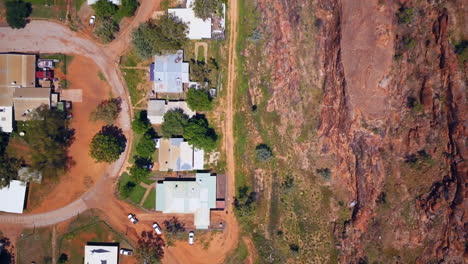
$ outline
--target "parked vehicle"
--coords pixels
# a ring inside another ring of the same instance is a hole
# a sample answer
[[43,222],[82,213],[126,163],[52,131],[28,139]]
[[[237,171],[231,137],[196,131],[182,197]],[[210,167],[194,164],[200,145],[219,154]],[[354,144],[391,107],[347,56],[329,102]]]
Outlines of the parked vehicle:
[[64,101],[65,105],[66,110],[67,109],[71,109],[72,107],[72,102],[70,101]]
[[96,17],[95,15],[92,15],[89,21],[89,25],[92,26],[94,26]]
[[153,224],[154,231],[155,229],[156,234],[161,235],[162,233],[162,231],[159,225],[155,222]]
[[188,241],[190,245],[193,245],[194,243],[194,233],[195,232],[191,231],[189,233],[189,240]]
[[150,170],[152,170],[153,166],[152,164],[145,164],[147,165],[143,165],[143,168]]
[[130,213],[129,215],[128,213],[128,218],[133,224],[137,224],[138,223],[138,219],[136,218],[134,214]]
[[120,254],[123,255],[129,256],[133,255],[133,250],[127,249],[122,248],[121,250],[120,248]]

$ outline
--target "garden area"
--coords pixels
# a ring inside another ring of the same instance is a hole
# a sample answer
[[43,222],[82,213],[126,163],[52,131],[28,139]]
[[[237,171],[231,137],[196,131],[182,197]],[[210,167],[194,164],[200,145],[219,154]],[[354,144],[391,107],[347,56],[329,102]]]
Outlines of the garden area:
[[58,252],[60,255],[65,254],[68,258],[68,263],[82,263],[83,259],[84,246],[89,242],[119,243],[121,248],[132,248],[132,244],[128,241],[124,235],[117,232],[97,215],[94,211],[88,211],[83,214],[78,216],[68,227],[67,229],[57,242],[58,248]]

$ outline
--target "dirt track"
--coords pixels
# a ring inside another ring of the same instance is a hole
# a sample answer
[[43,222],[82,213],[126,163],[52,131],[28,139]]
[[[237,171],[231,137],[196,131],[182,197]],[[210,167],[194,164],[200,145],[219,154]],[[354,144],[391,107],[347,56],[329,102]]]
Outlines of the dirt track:
[[[131,116],[128,99],[117,63],[119,57],[129,46],[131,34],[131,29],[147,19],[155,8],[159,6],[159,1],[154,1],[147,0],[142,2],[135,19],[128,28],[124,29],[117,40],[108,45],[97,44],[88,38],[70,30],[61,24],[47,21],[33,21],[23,30],[13,30],[9,28],[0,28],[0,52],[30,52],[78,54],[94,61],[105,76],[112,89],[113,96],[119,96],[126,99],[122,106],[122,111],[119,122],[131,144],[130,122]],[[29,227],[51,225],[64,221],[89,208],[99,208],[105,212],[109,223],[116,228],[126,233],[131,239],[136,240],[137,236],[141,231],[150,229],[151,223],[155,220],[159,221],[172,216],[155,213],[149,214],[115,198],[114,194],[116,181],[120,170],[128,157],[126,152],[118,161],[112,164],[104,174],[97,180],[92,188],[75,201],[59,209],[45,213],[29,215],[22,215],[0,214],[0,225]],[[227,230],[216,235],[207,251],[201,245],[189,246],[184,242],[179,242],[173,247],[168,248],[163,263],[221,263],[225,258],[237,245],[239,233],[237,222],[232,211],[230,198],[227,199],[228,214],[222,213],[217,216],[225,221]],[[233,0],[230,3],[230,21],[228,90],[226,115],[224,147],[226,151],[227,161],[227,172],[229,184],[229,194],[235,194],[235,168],[233,148],[234,144],[233,129],[233,121],[234,111],[233,106],[235,83],[235,51],[237,31],[237,1]],[[143,224],[131,225],[125,215],[130,212],[136,213]],[[193,215],[178,215],[181,220],[190,224],[193,219]]]

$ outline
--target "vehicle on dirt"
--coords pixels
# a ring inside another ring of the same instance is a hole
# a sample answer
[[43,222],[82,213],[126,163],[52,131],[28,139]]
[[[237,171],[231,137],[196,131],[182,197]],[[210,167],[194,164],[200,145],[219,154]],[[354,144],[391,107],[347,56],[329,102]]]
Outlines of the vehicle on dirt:
[[195,232],[191,231],[189,233],[189,240],[188,241],[190,245],[193,245],[194,243],[194,233]]
[[89,21],[89,25],[92,26],[94,26],[96,17],[95,15],[92,15]]
[[130,213],[129,215],[128,213],[128,218],[133,224],[137,224],[138,223],[138,219],[136,218],[134,214]]
[[155,230],[156,234],[161,235],[162,233],[162,231],[159,225],[155,222],[153,224],[153,229]]
[[65,108],[67,109],[71,109],[72,107],[72,102],[70,101],[63,101],[65,104]]
[[120,248],[120,254],[123,255],[129,256],[133,255],[133,250],[129,249],[126,249],[122,248],[121,250]]

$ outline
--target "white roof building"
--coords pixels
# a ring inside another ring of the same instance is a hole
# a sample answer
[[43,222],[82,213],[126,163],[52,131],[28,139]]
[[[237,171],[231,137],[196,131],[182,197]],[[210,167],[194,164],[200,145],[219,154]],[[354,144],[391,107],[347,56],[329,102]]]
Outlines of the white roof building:
[[16,180],[10,181],[10,186],[0,189],[0,211],[12,213],[23,213],[24,206],[25,204],[27,183]]
[[196,149],[182,138],[172,138],[170,139],[160,139],[159,156],[158,160],[159,162],[159,171],[181,171],[200,170],[204,170],[204,150]]
[[85,251],[84,264],[118,264],[118,246],[116,245],[114,246],[94,244],[92,245],[89,244],[85,246]]
[[164,121],[164,114],[169,111],[173,110],[180,109],[190,118],[196,114],[196,112],[191,110],[188,105],[186,101],[177,101],[155,100],[149,100],[148,103],[147,116],[151,124],[162,124]]
[[194,224],[197,229],[208,229],[210,224],[210,210],[216,208],[216,176],[214,176],[209,173],[197,173],[194,181],[183,180],[173,181],[167,180],[157,184],[156,189],[156,210],[165,213],[194,213]]
[[[116,5],[121,5],[121,0],[109,0],[107,1],[111,2]],[[99,0],[87,0],[87,4],[90,5],[96,4],[95,3]]]
[[189,29],[187,35],[188,38],[193,40],[206,39],[210,39],[211,35],[212,23],[211,18],[204,20],[200,18],[196,17],[192,7],[193,0],[187,0],[186,8],[174,8],[168,9],[168,13],[173,15],[179,18],[183,22],[187,24]]
[[183,50],[178,50],[175,54],[157,55],[154,56],[154,63],[150,65],[150,79],[154,85],[154,91],[158,93],[183,93],[183,83],[189,83],[189,63],[183,61]]
[[0,106],[0,132],[11,133],[13,130],[13,107],[11,106]]

